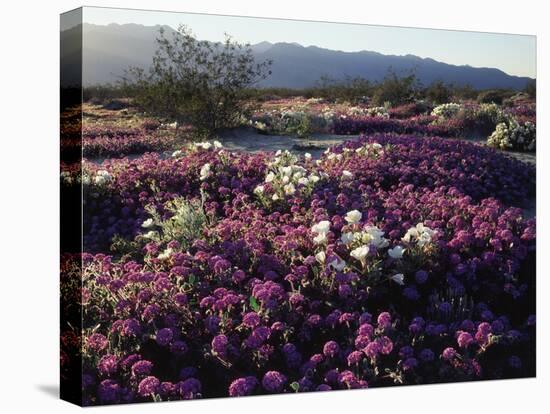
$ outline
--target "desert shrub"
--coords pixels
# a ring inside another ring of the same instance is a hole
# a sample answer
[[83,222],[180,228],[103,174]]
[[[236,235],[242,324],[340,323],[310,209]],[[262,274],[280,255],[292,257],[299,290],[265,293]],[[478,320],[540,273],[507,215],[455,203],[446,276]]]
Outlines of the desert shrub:
[[400,105],[389,109],[389,113],[391,118],[401,119],[405,119],[416,116],[424,114],[429,111],[430,111],[431,107],[427,102],[423,101],[416,101],[418,102],[408,104]]
[[464,133],[469,134],[480,135],[486,137],[494,131],[497,124],[505,121],[506,115],[499,105],[492,103],[487,104],[473,105],[466,105],[456,114],[456,118],[462,122],[464,127]]
[[461,104],[455,103],[445,103],[447,104],[442,104],[438,106],[433,109],[431,115],[437,117],[441,119],[448,119],[453,117],[457,115],[462,108],[463,108]]
[[424,91],[425,97],[429,100],[435,104],[440,104],[447,103],[451,100],[452,92],[450,88],[442,81],[435,81]]
[[124,81],[124,86],[135,99],[135,103],[149,113],[181,123],[191,123],[197,132],[202,135],[211,135],[221,129],[238,125],[243,117],[250,109],[247,103],[248,95],[246,90],[269,75],[270,60],[256,63],[250,45],[236,42],[228,35],[223,43],[198,40],[187,27],[181,25],[171,39],[166,38],[163,28],[159,30],[158,48],[149,71],[138,68],[130,68]]
[[373,84],[368,80],[361,77],[353,77],[347,76],[343,79],[339,80],[332,79],[326,76],[322,76],[316,83],[314,87],[304,90],[304,96],[309,97],[322,97],[326,99],[331,99],[342,102],[349,102],[354,104],[365,101],[365,97],[372,95],[373,91]]
[[375,117],[389,118],[390,116],[387,106],[375,106],[377,107],[373,107],[367,108],[366,113],[367,115]]
[[504,99],[509,98],[514,95],[514,92],[510,90],[502,90],[488,90],[480,92],[477,97],[477,101],[480,103],[493,103],[497,104],[502,105]]
[[377,105],[383,105],[389,102],[393,106],[411,102],[415,99],[418,89],[418,80],[414,74],[400,77],[395,72],[390,71],[381,83],[378,84],[373,95],[373,103]]
[[172,241],[176,241],[179,247],[185,250],[189,249],[194,241],[202,239],[204,235],[204,229],[209,224],[209,219],[204,209],[204,197],[201,193],[201,199],[195,199],[187,200],[184,198],[176,198],[168,202],[164,207],[172,215],[165,219],[157,210],[153,205],[146,206],[146,211],[150,214],[150,218],[144,221],[142,227],[148,231],[141,238],[159,243],[168,243]]
[[507,150],[532,151],[536,151],[536,124],[528,121],[523,124],[521,124],[512,117],[508,117],[506,121],[499,123],[496,127],[495,131],[488,137],[487,144],[492,147]]

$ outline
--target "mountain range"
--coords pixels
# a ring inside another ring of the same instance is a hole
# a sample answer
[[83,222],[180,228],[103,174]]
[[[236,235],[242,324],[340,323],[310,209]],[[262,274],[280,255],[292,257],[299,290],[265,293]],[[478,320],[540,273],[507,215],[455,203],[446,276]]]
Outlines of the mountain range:
[[[312,86],[323,76],[338,80],[347,77],[361,77],[374,81],[381,81],[390,69],[399,74],[407,74],[413,71],[422,84],[427,85],[437,80],[458,85],[469,85],[477,89],[504,88],[523,89],[530,78],[510,75],[496,68],[479,68],[466,65],[452,65],[429,58],[423,58],[413,55],[387,55],[372,51],[347,52],[327,49],[315,46],[303,46],[297,43],[276,43],[262,42],[251,46],[257,61],[272,60],[272,75],[260,83],[260,87],[277,87],[300,88]],[[147,68],[150,64],[157,46],[156,41],[161,26],[146,26],[135,24],[111,24],[103,26],[85,23],[83,27],[83,80],[85,85],[113,83],[120,79],[126,69],[131,66]],[[173,29],[167,26],[163,26],[168,35]],[[70,36],[68,32],[62,32],[61,36]]]

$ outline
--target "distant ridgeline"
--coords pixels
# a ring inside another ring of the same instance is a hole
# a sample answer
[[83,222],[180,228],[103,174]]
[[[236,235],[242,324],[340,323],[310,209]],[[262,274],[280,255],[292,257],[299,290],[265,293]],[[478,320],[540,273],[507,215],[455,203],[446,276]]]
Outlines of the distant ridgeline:
[[[336,80],[346,77],[360,77],[373,81],[381,81],[391,68],[396,74],[408,74],[413,71],[419,81],[426,86],[438,80],[458,86],[469,85],[476,89],[502,88],[519,90],[523,89],[531,78],[508,75],[499,69],[452,65],[412,55],[399,56],[382,54],[370,51],[346,52],[325,49],[314,46],[305,47],[295,43],[274,43],[262,42],[251,46],[258,61],[273,59],[272,75],[260,83],[260,87],[303,88],[312,87],[323,76]],[[83,64],[85,85],[115,83],[129,66],[148,67],[157,48],[156,40],[160,26],[146,26],[134,24],[100,26],[91,24],[84,24],[83,31],[84,43]],[[169,26],[163,26],[167,32],[174,31]]]

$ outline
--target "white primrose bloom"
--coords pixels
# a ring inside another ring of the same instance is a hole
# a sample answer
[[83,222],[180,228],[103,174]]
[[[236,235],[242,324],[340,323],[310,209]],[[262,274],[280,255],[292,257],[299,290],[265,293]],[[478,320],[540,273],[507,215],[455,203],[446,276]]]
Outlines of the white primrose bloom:
[[101,176],[108,180],[112,177],[111,176],[109,172],[105,170],[98,170],[96,173],[96,175]]
[[321,244],[326,242],[327,240],[327,233],[329,232],[330,226],[330,222],[325,220],[324,220],[312,226],[311,231],[317,235],[313,239],[316,244]]
[[269,183],[273,182],[274,178],[275,178],[275,174],[272,172],[270,172],[266,175],[265,182]]
[[322,244],[326,242],[327,240],[327,233],[320,233],[316,235],[313,240],[316,244]]
[[308,161],[312,159],[312,155],[309,153],[305,153],[304,156],[305,160],[307,160]]
[[211,173],[210,165],[211,164],[207,163],[205,164],[204,164],[200,171],[200,180],[204,180],[209,177]]
[[422,232],[418,238],[417,242],[418,246],[423,247],[427,244],[429,244],[432,240],[432,235],[426,232]]
[[320,233],[328,233],[330,229],[330,221],[326,220],[323,220],[311,227],[312,232],[319,234]]
[[281,174],[288,177],[289,176],[292,174],[292,166],[285,166],[287,167],[282,167],[280,168]]
[[367,236],[366,239],[368,239],[371,245],[372,245],[378,249],[388,247],[389,243],[388,239],[384,238],[384,231],[381,230],[374,226],[366,226],[364,230]]
[[415,227],[411,227],[406,233],[402,240],[405,242],[409,243],[413,240],[417,241],[418,246],[423,247],[431,242],[433,237],[437,232],[426,226],[422,223],[418,223]]
[[305,177],[302,177],[298,179],[298,184],[302,185],[306,185],[309,184],[309,179]]
[[369,251],[369,247],[365,245],[364,245],[355,249],[350,252],[350,256],[361,262],[363,265],[365,262],[366,256],[368,255]]
[[290,177],[286,175],[284,177],[283,175],[282,182],[283,184],[287,184],[290,180]]
[[317,183],[320,179],[320,177],[314,174],[313,174],[309,176],[309,181],[311,181],[313,183]]
[[254,193],[259,195],[263,194],[264,190],[265,189],[263,185],[259,185],[254,189]]
[[91,181],[89,175],[85,174],[82,177],[82,183],[85,185],[89,185]]
[[354,238],[354,234],[351,232],[346,232],[341,235],[341,240],[343,244],[347,245],[353,242]]
[[148,239],[152,239],[156,237],[158,233],[155,231],[152,230],[143,235],[144,238]]
[[149,228],[153,227],[153,219],[151,218],[149,218],[142,223],[141,227],[146,229]]
[[273,194],[272,199],[274,201],[275,201],[279,200],[279,196],[277,194]]
[[169,248],[168,248],[162,252],[162,253],[158,255],[158,259],[163,260],[168,259],[173,252],[173,249]]
[[389,256],[394,259],[400,259],[402,258],[405,251],[405,250],[401,245],[400,247],[399,245],[389,249],[387,250]]
[[402,237],[402,241],[409,243],[411,242],[411,239],[417,238],[419,234],[417,229],[415,227],[411,227],[413,228],[408,229],[404,236]]
[[330,267],[339,272],[343,270],[346,267],[347,263],[343,260],[337,257],[332,261],[329,264]]
[[95,178],[94,176],[94,183],[101,186],[102,185],[109,181],[111,178],[111,176],[105,171],[98,171],[96,174]]
[[326,253],[323,251],[321,251],[315,255],[316,260],[321,264],[325,263],[326,259]]
[[404,285],[404,275],[401,273],[397,273],[399,274],[392,275],[390,279],[400,285]]
[[346,214],[345,219],[349,224],[353,224],[357,223],[361,220],[362,216],[362,213],[357,210],[353,210],[351,211],[350,211]]
[[173,152],[172,155],[173,158],[179,157],[182,153],[182,151],[181,150],[177,150]]
[[342,174],[342,178],[347,179],[352,179],[353,177],[353,173],[347,170],[343,170]]
[[214,148],[218,149],[223,148],[223,146],[220,141],[216,140],[214,140],[213,143]]
[[296,190],[295,191],[295,186],[291,183],[288,184],[283,187],[283,188],[286,195],[292,195],[294,194]]

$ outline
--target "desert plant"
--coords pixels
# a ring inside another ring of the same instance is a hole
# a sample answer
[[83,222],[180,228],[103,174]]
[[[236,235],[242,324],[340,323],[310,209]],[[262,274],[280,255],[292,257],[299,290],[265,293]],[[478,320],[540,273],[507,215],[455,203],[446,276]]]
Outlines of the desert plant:
[[209,219],[204,208],[204,194],[201,194],[201,199],[186,200],[185,198],[176,198],[166,204],[165,208],[173,215],[165,220],[153,205],[146,208],[151,217],[144,222],[142,227],[148,231],[137,238],[155,241],[161,243],[168,243],[176,240],[183,251],[189,249],[195,240],[200,240],[203,236],[205,227],[209,224]]
[[249,44],[242,44],[235,41],[227,34],[224,42],[211,42],[197,39],[187,27],[182,25],[169,39],[166,35],[164,29],[159,29],[158,47],[149,71],[135,67],[128,70],[123,83],[127,91],[135,98],[134,102],[149,113],[181,123],[191,123],[197,132],[203,135],[213,135],[218,129],[236,126],[248,109],[246,102],[246,90],[270,74],[271,61],[256,63]]
[[400,77],[394,71],[390,70],[382,82],[377,87],[373,96],[373,102],[377,105],[383,105],[389,102],[393,106],[414,101],[419,88],[419,83],[415,74],[413,73]]
[[435,104],[441,104],[448,103],[451,99],[451,90],[444,82],[440,81],[434,81],[430,86],[426,88],[425,93],[426,98]]
[[476,100],[480,103],[493,103],[497,104],[502,105],[504,99],[509,98],[516,93],[510,90],[498,89],[493,90],[488,90],[480,92]]

